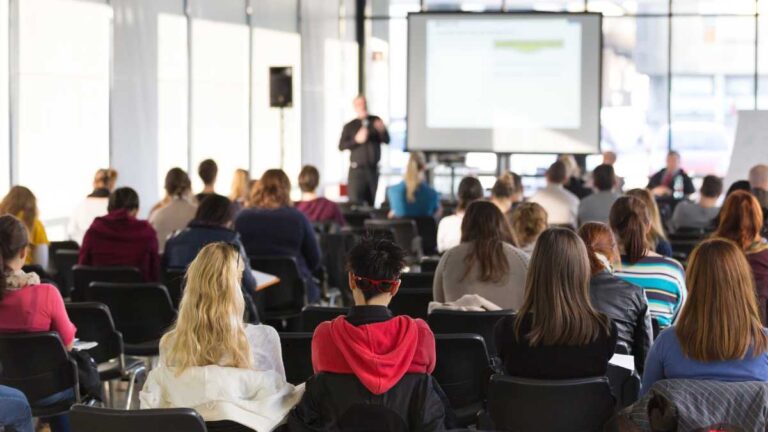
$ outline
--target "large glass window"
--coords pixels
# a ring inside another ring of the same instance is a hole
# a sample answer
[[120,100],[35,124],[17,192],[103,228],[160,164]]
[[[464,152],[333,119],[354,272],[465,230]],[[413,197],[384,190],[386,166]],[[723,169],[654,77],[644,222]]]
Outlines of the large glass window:
[[89,193],[95,170],[109,165],[109,86],[111,9],[105,3],[65,0],[26,0],[18,2],[18,130],[16,146],[18,153],[18,183],[28,187],[37,195],[41,218],[49,224],[49,232],[57,223],[62,226],[65,219],[71,212],[73,204]]
[[2,29],[7,29],[9,22],[9,4],[8,0],[0,0],[0,191],[6,191],[10,184],[10,170],[9,103],[9,46],[8,31],[2,31]]

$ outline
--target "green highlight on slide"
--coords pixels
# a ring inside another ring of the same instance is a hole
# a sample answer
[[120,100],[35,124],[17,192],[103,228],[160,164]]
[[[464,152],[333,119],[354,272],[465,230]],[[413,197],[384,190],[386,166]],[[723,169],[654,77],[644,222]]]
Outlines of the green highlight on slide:
[[564,43],[563,40],[497,40],[493,42],[496,49],[511,49],[527,53],[537,52],[546,49],[558,49],[563,48]]

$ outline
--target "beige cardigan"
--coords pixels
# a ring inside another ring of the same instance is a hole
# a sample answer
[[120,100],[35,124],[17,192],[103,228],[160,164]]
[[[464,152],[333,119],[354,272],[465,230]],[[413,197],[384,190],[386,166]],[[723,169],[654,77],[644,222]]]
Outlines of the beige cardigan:
[[466,268],[465,259],[471,250],[472,242],[461,244],[447,251],[442,257],[436,269],[433,287],[433,293],[434,301],[442,303],[455,302],[465,295],[470,294],[475,294],[482,297],[504,309],[518,310],[521,306],[524,298],[525,282],[529,259],[527,255],[519,249],[504,243],[504,250],[509,266],[509,271],[499,283],[483,282],[479,280],[479,270],[476,265],[469,273],[465,279],[461,280]]

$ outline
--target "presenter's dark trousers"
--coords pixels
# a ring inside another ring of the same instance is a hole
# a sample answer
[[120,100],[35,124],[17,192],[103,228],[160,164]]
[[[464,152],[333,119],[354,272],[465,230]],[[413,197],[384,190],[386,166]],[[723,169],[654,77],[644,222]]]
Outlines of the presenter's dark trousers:
[[377,166],[371,167],[365,167],[359,166],[357,167],[350,167],[349,171],[347,193],[350,202],[360,204],[367,203],[373,207],[378,185],[379,175]]

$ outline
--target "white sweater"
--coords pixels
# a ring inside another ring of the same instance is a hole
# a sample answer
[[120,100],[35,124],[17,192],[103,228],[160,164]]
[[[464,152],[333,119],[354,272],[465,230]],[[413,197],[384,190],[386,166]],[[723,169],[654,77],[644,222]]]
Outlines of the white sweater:
[[253,356],[253,369],[242,369],[214,365],[189,368],[177,377],[175,368],[165,365],[163,350],[161,346],[159,366],[151,371],[140,395],[141,409],[186,407],[195,409],[206,421],[231,420],[260,432],[271,431],[281,423],[290,410],[299,400],[303,394],[303,385],[295,387],[286,382],[278,334],[272,327],[261,325],[247,325],[246,332]]

